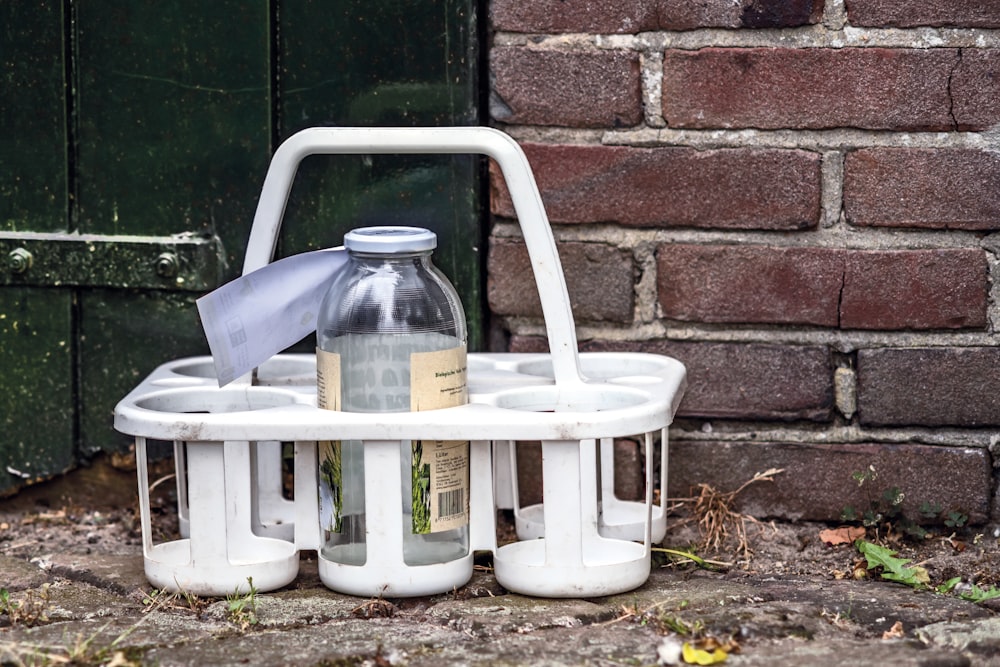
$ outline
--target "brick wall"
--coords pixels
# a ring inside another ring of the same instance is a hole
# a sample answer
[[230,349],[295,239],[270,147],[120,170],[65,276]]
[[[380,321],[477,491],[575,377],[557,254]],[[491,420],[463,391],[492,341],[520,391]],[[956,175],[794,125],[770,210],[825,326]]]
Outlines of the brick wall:
[[[744,497],[745,508],[761,516],[835,519],[858,492],[850,474],[876,464],[880,485],[901,487],[911,511],[924,501],[967,514],[975,522],[999,520],[992,461],[1000,440],[1000,306],[997,295],[1000,212],[1000,3],[962,0],[492,0],[491,113],[494,124],[518,139],[531,161],[559,245],[583,350],[636,350],[674,355],[688,366],[690,387],[672,431],[671,496],[703,481],[727,490],[772,465],[788,470],[774,485],[756,487]],[[488,286],[496,349],[531,351],[546,349],[538,303],[508,196],[494,178]]]

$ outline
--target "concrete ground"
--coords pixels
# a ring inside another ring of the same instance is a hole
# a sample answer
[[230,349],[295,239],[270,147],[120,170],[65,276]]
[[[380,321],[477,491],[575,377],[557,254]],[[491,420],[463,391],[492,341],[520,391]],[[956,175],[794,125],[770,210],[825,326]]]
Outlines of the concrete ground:
[[[502,591],[487,567],[478,568],[471,584],[450,594],[412,600],[366,600],[335,594],[321,585],[314,560],[304,554],[298,579],[286,589],[255,595],[256,611],[247,600],[205,599],[154,593],[144,577],[139,541],[119,538],[91,514],[78,521],[52,521],[31,535],[0,538],[0,583],[17,609],[0,615],[0,665],[76,664],[189,666],[220,665],[618,665],[674,664],[682,641],[711,636],[725,644],[727,665],[934,665],[1000,665],[1000,615],[989,606],[879,580],[834,579],[828,575],[761,575],[736,568],[717,572],[686,567],[656,567],[646,585],[633,592],[600,599],[543,600]],[[82,544],[60,539],[60,531],[83,534]]]
[[[224,665],[329,667],[343,665],[635,665],[684,664],[680,646],[686,641],[707,649],[709,640],[723,644],[726,665],[894,665],[903,666],[1000,665],[1000,598],[976,603],[879,579],[877,575],[856,581],[852,576],[865,562],[850,543],[832,546],[820,536],[825,524],[751,522],[746,533],[754,557],[747,561],[730,551],[731,565],[715,571],[674,563],[657,553],[649,581],[636,591],[600,599],[545,600],[515,595],[500,588],[489,569],[489,554],[482,556],[471,583],[457,591],[428,598],[383,600],[348,597],[326,589],[319,580],[314,553],[303,552],[298,578],[285,589],[234,599],[175,596],[154,592],[144,575],[132,471],[95,466],[0,501],[0,665]],[[918,542],[899,541],[900,555],[927,569],[932,587],[960,576],[967,591],[972,581],[986,588],[1000,583],[1000,530],[980,526]],[[165,492],[154,497],[154,541],[176,538],[176,502]],[[698,532],[673,518],[665,541],[671,546],[693,544]]]

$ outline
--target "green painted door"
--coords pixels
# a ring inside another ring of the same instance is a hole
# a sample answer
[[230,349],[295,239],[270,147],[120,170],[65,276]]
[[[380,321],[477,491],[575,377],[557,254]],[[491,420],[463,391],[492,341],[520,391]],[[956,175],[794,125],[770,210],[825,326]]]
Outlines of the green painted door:
[[[480,121],[476,0],[181,0],[171,3],[100,0],[14,0],[0,4],[0,315],[0,494],[65,470],[98,452],[124,452],[130,441],[112,431],[113,405],[157,365],[178,357],[208,353],[194,305],[197,297],[238,274],[250,223],[271,152],[285,137],[306,126],[475,125]],[[468,313],[472,348],[482,343],[480,158],[464,156],[316,156],[302,163],[284,222],[279,256],[340,243],[345,230],[370,223],[410,223],[432,227],[441,239],[436,261],[458,286]]]

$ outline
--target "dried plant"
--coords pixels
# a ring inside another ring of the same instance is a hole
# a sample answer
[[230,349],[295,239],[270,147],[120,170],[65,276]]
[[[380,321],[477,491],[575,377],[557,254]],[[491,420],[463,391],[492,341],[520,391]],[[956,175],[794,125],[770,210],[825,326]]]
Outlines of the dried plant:
[[773,482],[776,475],[783,473],[784,469],[771,468],[762,473],[757,473],[733,491],[723,492],[708,484],[699,484],[695,487],[699,492],[691,497],[671,499],[675,506],[690,508],[691,516],[681,521],[681,524],[695,522],[702,537],[697,549],[719,553],[734,538],[736,542],[736,554],[744,559],[749,559],[752,553],[747,540],[746,525],[748,521],[756,522],[756,519],[733,509],[735,498],[748,487],[759,482]]
[[48,613],[50,609],[49,590],[49,584],[45,583],[38,591],[29,590],[18,600],[13,599],[6,589],[0,588],[0,614],[6,615],[11,625],[17,625],[32,626],[48,622]]

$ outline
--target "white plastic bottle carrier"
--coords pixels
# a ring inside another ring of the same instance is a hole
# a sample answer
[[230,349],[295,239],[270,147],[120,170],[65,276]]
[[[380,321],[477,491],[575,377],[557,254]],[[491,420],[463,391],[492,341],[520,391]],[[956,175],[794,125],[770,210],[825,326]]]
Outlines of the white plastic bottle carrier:
[[[248,376],[219,389],[210,357],[179,359],[160,366],[116,406],[115,429],[135,437],[145,572],[154,587],[203,595],[223,595],[248,588],[248,576],[259,590],[270,590],[289,584],[297,575],[299,550],[317,550],[321,537],[317,497],[317,440],[364,440],[368,557],[363,565],[324,564],[323,582],[335,590],[356,595],[415,596],[447,591],[467,581],[473,551],[493,551],[496,580],[510,591],[542,597],[594,597],[632,590],[647,580],[654,533],[662,538],[663,508],[653,515],[654,442],[661,440],[661,488],[666,489],[666,431],[685,387],[685,367],[673,358],[643,353],[579,353],[566,285],[540,195],[523,152],[509,136],[490,128],[312,128],[297,133],[277,148],[268,171],[252,227],[243,270],[245,275],[271,262],[291,183],[300,160],[311,154],[483,153],[496,161],[507,184],[539,288],[550,354],[469,354],[469,405],[422,412],[369,414],[328,411],[316,408],[313,355],[278,355],[258,367],[256,384]],[[413,567],[402,562],[399,442],[412,439],[470,440],[470,554],[453,562]],[[174,442],[183,538],[154,545],[151,528],[147,444],[152,441]],[[512,461],[518,442],[542,442],[543,503],[530,508],[516,508],[520,541],[497,547],[494,508],[516,499]],[[623,502],[612,497],[611,443],[622,437],[639,438],[645,454],[645,502]],[[294,443],[294,500],[285,499],[280,492],[280,443]]]

